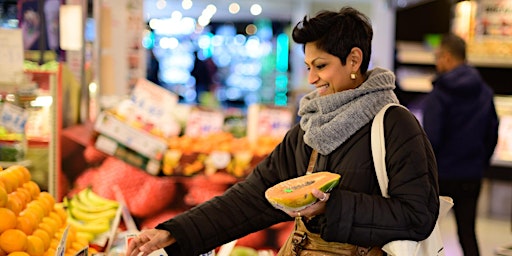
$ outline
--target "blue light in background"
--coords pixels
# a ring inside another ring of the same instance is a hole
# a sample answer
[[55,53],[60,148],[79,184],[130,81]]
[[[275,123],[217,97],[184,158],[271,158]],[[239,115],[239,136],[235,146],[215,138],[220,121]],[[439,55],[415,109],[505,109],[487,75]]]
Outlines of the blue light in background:
[[283,33],[282,33],[277,36],[276,45],[276,67],[277,71],[282,72],[287,72],[288,70],[289,48],[289,39],[287,35]]

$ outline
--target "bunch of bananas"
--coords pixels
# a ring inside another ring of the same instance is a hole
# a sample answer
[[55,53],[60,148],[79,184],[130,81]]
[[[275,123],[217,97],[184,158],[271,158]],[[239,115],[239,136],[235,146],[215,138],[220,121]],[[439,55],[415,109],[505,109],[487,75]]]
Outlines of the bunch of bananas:
[[76,228],[78,235],[86,239],[90,242],[94,240],[99,234],[102,234],[110,230],[112,221],[115,217],[119,207],[119,202],[105,198],[95,193],[89,188],[85,188],[70,198],[65,197],[63,200],[63,204],[67,211],[68,215],[67,220],[70,225]]

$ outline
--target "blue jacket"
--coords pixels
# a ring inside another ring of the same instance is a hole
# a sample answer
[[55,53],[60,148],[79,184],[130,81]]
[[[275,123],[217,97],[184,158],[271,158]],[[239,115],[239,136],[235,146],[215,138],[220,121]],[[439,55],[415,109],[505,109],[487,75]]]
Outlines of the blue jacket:
[[453,70],[438,76],[433,82],[433,91],[426,96],[423,107],[423,126],[431,142],[438,163],[439,179],[478,179],[482,177],[483,173],[488,166],[497,142],[498,132],[498,120],[494,103],[494,94],[492,90],[485,82],[476,69],[467,65],[461,65]]

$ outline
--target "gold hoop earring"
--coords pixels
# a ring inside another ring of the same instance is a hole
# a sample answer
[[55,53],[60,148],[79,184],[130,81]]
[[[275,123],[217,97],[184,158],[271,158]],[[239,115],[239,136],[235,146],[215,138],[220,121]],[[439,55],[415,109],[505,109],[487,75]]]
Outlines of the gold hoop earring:
[[350,76],[351,79],[354,80],[358,77],[357,76],[356,73],[351,73]]

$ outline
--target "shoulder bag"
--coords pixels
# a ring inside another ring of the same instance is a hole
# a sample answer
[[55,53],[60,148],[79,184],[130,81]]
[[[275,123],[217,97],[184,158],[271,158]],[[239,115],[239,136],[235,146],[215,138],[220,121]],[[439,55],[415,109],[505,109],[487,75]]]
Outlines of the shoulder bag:
[[[440,207],[438,219],[434,228],[434,229],[428,238],[422,241],[399,240],[390,242],[386,244],[382,247],[382,250],[391,256],[444,256],[445,252],[441,234],[439,227],[439,220],[446,215],[453,205],[452,197],[440,196]],[[391,103],[382,108],[373,120],[371,131],[371,141],[372,153],[374,161],[375,169],[381,191],[383,197],[389,198],[388,191],[388,178],[386,169],[385,158],[386,151],[385,148],[384,125],[384,115],[387,109],[392,106],[398,106],[403,107],[402,105]]]

